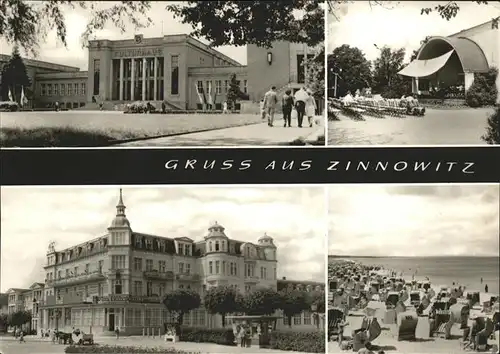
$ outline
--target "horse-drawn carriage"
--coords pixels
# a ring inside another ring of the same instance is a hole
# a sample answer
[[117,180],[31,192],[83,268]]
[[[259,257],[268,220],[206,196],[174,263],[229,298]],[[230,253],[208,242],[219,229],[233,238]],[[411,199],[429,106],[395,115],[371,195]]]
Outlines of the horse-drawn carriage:
[[85,333],[82,331],[78,329],[77,329],[72,332],[72,339],[75,344],[83,345],[86,344],[92,345],[94,342],[93,334],[91,333]]

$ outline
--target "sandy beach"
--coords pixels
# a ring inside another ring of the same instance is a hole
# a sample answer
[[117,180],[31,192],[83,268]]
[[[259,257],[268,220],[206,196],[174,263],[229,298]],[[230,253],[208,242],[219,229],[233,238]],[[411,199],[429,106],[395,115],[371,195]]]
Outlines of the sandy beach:
[[[380,306],[373,316],[377,318],[381,328],[381,332],[379,336],[370,343],[377,347],[374,353],[378,353],[381,349],[386,353],[402,354],[445,353],[449,354],[458,353],[474,352],[471,348],[464,349],[462,343],[463,331],[458,323],[453,324],[450,332],[451,336],[447,339],[440,333],[434,334],[431,338],[429,335],[429,317],[417,317],[414,308],[410,307],[407,308],[408,313],[413,312],[418,319],[414,340],[402,340],[398,341],[398,325],[384,323],[384,316],[386,312],[385,303],[381,302],[377,302]],[[350,337],[353,331],[362,327],[362,323],[366,313],[366,309],[349,309],[349,315],[345,318],[346,324],[344,328],[344,342]],[[488,316],[492,317],[491,313],[487,314],[483,312],[483,308],[481,304],[490,300],[492,296],[498,296],[498,294],[480,292],[480,298],[479,302],[471,308],[467,326],[471,326],[473,316],[478,316],[483,317]],[[496,353],[499,347],[499,341],[500,335],[497,330],[488,340],[488,348],[485,352],[492,353]],[[353,349],[342,350],[337,340],[328,342],[328,353],[344,353],[353,352]],[[431,284],[431,287],[435,294],[440,293],[443,288],[451,288],[452,284]],[[392,270],[380,269],[375,272],[380,276],[385,276],[390,277]],[[339,286],[346,288],[348,293],[354,293],[350,286],[339,281]],[[409,275],[399,277],[400,273],[398,271],[398,278],[402,278],[410,284],[413,276]],[[333,301],[336,291],[330,290],[330,305],[333,306]],[[420,277],[425,277],[425,274],[420,274]],[[334,278],[329,274],[330,280]]]

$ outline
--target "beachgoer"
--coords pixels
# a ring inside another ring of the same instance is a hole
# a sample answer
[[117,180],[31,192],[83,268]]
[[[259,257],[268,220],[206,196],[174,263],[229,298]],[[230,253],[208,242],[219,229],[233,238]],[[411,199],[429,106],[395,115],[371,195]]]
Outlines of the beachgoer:
[[22,329],[20,332],[19,340],[20,344],[21,342],[25,342],[24,337],[24,332]]
[[481,284],[483,283],[483,279],[482,276],[480,280]]
[[284,127],[289,126],[287,127],[291,127],[291,115],[294,103],[294,99],[292,95],[291,94],[291,90],[286,90],[284,95],[282,99],[282,107],[284,123]]
[[120,334],[120,330],[119,327],[116,327],[115,331],[116,339],[119,339]]
[[488,286],[486,283],[485,288],[485,292],[488,293]]
[[278,100],[275,86],[272,86],[270,90],[264,95],[264,106],[268,121],[268,126],[272,128],[274,121],[275,108],[278,103]]
[[162,113],[166,113],[166,106],[165,101],[162,101],[161,107],[162,109]]

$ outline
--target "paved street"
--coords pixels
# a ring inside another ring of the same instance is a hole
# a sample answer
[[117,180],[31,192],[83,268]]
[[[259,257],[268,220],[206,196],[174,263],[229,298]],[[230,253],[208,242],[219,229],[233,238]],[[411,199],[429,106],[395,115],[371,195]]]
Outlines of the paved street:
[[[95,337],[95,342],[100,345],[114,345],[135,346],[158,347],[171,347],[188,352],[195,352],[215,354],[224,353],[286,353],[283,351],[269,349],[247,348],[243,348],[206,343],[180,342],[174,344],[170,342],[166,342],[159,338],[147,338],[137,336],[131,337],[123,337],[118,340],[113,337]],[[54,344],[49,340],[43,340],[38,337],[32,337],[28,336],[25,343],[20,343],[12,337],[0,337],[0,354],[55,354],[64,353],[65,345]],[[293,353],[301,354],[299,351]]]
[[153,139],[143,140],[122,144],[120,146],[136,147],[139,146],[262,146],[285,145],[299,138],[302,138],[308,141],[314,141],[318,136],[324,132],[324,128],[323,117],[316,117],[315,120],[320,122],[320,126],[298,128],[292,121],[292,127],[288,128],[283,127],[283,120],[277,120],[272,128],[268,127],[266,123],[214,130],[203,132]]
[[481,108],[477,109],[467,108],[459,109],[428,109],[424,117],[408,117],[400,118],[392,117],[378,118],[366,116],[364,121],[356,121],[342,115],[339,121],[328,121],[328,145],[463,145],[467,144],[482,145],[486,143],[480,139],[485,132],[487,124],[487,116],[493,112],[493,108]]

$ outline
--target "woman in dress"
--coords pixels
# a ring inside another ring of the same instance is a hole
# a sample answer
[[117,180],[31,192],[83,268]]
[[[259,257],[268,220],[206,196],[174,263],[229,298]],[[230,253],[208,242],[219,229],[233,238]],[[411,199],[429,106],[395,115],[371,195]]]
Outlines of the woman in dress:
[[309,126],[312,127],[313,125],[313,119],[315,115],[316,109],[316,104],[312,91],[308,88],[307,92],[309,96],[306,101],[306,114],[308,118]]

